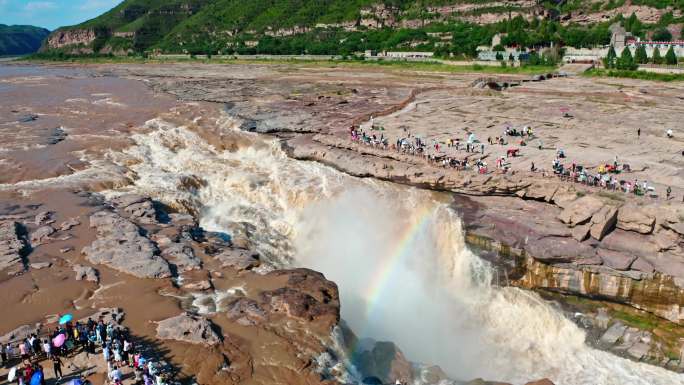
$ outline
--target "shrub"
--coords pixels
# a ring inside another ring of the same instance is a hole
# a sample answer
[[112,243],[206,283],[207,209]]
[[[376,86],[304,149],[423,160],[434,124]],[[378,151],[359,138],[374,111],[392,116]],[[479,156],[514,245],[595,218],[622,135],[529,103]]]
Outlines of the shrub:
[[678,60],[673,48],[671,45],[665,56],[665,63],[669,65],[677,65]]

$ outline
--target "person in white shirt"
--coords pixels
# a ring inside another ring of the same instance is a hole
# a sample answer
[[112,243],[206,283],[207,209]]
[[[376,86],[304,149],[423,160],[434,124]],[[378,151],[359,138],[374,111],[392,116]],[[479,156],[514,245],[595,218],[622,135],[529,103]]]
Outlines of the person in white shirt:
[[45,353],[47,358],[50,359],[51,357],[51,345],[48,340],[44,340],[43,343],[42,347],[44,352]]

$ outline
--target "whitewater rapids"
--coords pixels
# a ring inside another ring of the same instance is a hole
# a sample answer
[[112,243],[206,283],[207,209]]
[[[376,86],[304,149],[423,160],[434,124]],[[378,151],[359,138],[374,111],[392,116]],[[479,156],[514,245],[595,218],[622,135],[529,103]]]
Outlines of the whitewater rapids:
[[[232,233],[239,227],[264,258],[277,266],[304,266],[320,271],[339,285],[342,304],[342,316],[358,336],[395,342],[411,361],[439,365],[452,379],[467,380],[479,377],[521,384],[532,379],[548,377],[558,385],[663,385],[684,384],[684,377],[658,367],[632,362],[586,346],[584,332],[534,293],[517,289],[490,286],[492,269],[466,247],[459,217],[449,206],[448,196],[367,179],[356,179],[316,163],[296,161],[287,157],[275,140],[237,131],[229,118],[224,117],[215,123],[222,126],[226,137],[241,144],[230,150],[219,150],[193,130],[158,119],[147,122],[146,133],[133,136],[135,145],[112,159],[125,158],[135,180],[131,190],[151,196],[173,206],[183,206],[199,213],[201,225],[208,230]],[[204,183],[199,187],[187,187],[187,178],[200,178]]]

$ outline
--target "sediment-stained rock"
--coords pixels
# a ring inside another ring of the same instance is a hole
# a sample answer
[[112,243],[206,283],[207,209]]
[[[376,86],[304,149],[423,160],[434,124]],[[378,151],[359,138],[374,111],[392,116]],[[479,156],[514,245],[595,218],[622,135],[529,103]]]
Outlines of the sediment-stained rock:
[[49,236],[56,232],[54,228],[48,225],[39,227],[39,228],[33,231],[30,235],[30,242],[33,247],[38,246],[42,244],[46,243],[50,240]]
[[369,349],[354,353],[355,358],[354,363],[361,372],[369,376],[375,377],[388,384],[398,381],[402,383],[413,383],[413,375],[412,366],[398,347],[393,342],[375,342]]
[[559,217],[560,221],[567,224],[572,227],[578,225],[586,223],[597,213],[603,208],[604,204],[601,200],[591,195],[582,197],[573,202],[560,213]]
[[591,221],[591,236],[595,239],[600,241],[614,228],[617,222],[618,209],[613,206],[606,205],[593,215]]
[[34,221],[35,225],[39,226],[47,222],[51,219],[53,213],[49,211],[42,211],[35,216],[35,220]]
[[635,261],[637,257],[623,253],[604,249],[600,249],[598,253],[604,265],[613,269],[618,270],[629,270],[631,264]]
[[252,326],[262,324],[266,319],[266,314],[259,304],[259,303],[254,300],[246,298],[239,298],[228,305],[228,308],[226,313],[229,319],[241,325],[248,326]]
[[92,282],[99,282],[99,275],[96,269],[90,266],[86,266],[77,264],[72,267],[75,273],[75,279],[81,281],[79,280],[84,280]]
[[162,321],[157,322],[157,337],[161,339],[168,339],[195,344],[202,344],[211,346],[221,343],[221,337],[215,332],[214,328],[209,320],[203,317],[190,315],[191,314],[185,313]]
[[104,264],[114,269],[142,278],[163,278],[170,277],[171,273],[168,263],[156,254],[157,250],[154,244],[147,238],[140,234],[140,229],[132,222],[110,211],[100,211],[90,216],[90,226],[96,228],[98,238],[89,246],[83,248],[82,252],[90,262],[97,264]]
[[60,224],[59,229],[61,231],[67,231],[76,226],[80,225],[80,221],[76,218],[70,218]]
[[[523,268],[524,272],[521,277],[510,282],[513,285],[531,289],[543,289],[584,296],[591,298],[600,298],[633,306],[649,312],[676,323],[684,324],[684,289],[677,285],[672,277],[661,274],[647,273],[639,270],[619,271],[612,268],[601,266],[580,266],[569,264],[549,265],[528,257]],[[623,264],[618,267],[623,267],[627,264],[620,260]],[[648,270],[646,265],[639,269]]]
[[20,224],[13,221],[8,221],[4,222],[0,222],[0,271],[12,267],[21,267],[23,264],[23,254],[26,248],[26,244],[20,234]]
[[242,249],[227,249],[213,257],[222,264],[223,267],[230,267],[239,271],[250,270],[260,265],[260,261],[257,253]]
[[623,230],[632,231],[644,234],[649,234],[653,231],[656,219],[643,210],[635,206],[624,206],[619,211],[617,222],[617,227]]
[[157,222],[156,217],[156,212],[152,200],[148,197],[136,194],[125,194],[111,199],[110,202],[121,214],[131,220],[146,224],[152,224]]
[[192,249],[192,247],[184,243],[171,243],[162,249],[161,255],[170,263],[176,266],[181,271],[187,272],[188,271],[197,270],[201,268],[201,261],[195,255]]

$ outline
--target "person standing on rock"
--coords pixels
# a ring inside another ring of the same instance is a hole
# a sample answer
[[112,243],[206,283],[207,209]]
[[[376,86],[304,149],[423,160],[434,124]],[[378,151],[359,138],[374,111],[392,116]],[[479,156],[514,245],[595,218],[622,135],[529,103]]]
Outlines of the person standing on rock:
[[639,128],[638,127],[637,134],[638,138],[640,138],[641,133],[641,129]]
[[108,343],[105,343],[102,349],[102,351],[105,362],[109,362],[110,360],[111,355],[110,348]]
[[128,338],[125,338],[123,344],[123,361],[127,363],[129,362],[129,357],[132,346],[133,345],[129,342]]
[[62,371],[62,364],[61,360],[57,355],[53,355],[51,359],[53,364],[53,367],[54,375],[56,379],[61,380],[63,376]]
[[27,344],[26,342],[22,342],[19,344],[19,348],[21,359],[24,360],[28,359],[29,355],[28,352]]
[[46,358],[49,359],[51,359],[51,344],[48,339],[44,339],[42,344],[44,353],[46,354]]

